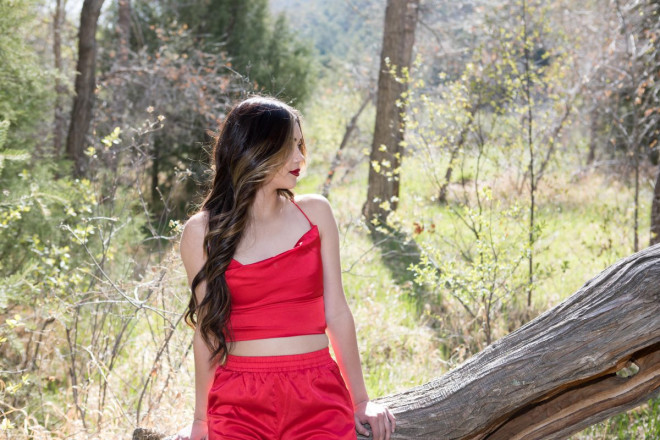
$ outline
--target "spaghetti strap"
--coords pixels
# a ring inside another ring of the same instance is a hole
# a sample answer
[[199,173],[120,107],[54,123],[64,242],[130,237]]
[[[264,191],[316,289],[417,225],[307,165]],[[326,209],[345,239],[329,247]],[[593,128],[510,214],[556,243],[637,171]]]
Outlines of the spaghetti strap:
[[302,209],[298,206],[293,199],[290,199],[292,203],[296,206],[305,217],[311,226],[313,227],[314,225],[309,218]]

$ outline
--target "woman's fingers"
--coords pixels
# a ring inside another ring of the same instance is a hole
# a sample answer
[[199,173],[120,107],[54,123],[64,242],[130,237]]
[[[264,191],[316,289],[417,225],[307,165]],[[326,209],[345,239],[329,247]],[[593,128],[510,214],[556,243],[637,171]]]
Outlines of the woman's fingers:
[[385,412],[381,412],[373,416],[368,417],[368,422],[371,427],[374,440],[390,440],[391,428],[390,421]]
[[380,416],[376,416],[371,424],[372,427],[373,437],[374,440],[383,440],[384,432],[384,424],[382,419]]
[[392,427],[391,432],[393,433],[395,432],[396,424],[396,417],[390,412],[388,408],[386,408],[386,411]]
[[356,429],[360,435],[370,436],[369,431],[362,425],[367,422],[371,428],[371,432],[373,440],[390,440],[391,436],[395,428],[395,418],[388,408],[372,402],[365,402],[357,406],[355,414]]
[[365,436],[369,436],[369,432],[366,428],[362,423],[363,423],[356,414],[355,419],[355,421],[356,429],[358,433]]
[[382,438],[385,440],[390,440],[391,432],[392,430],[389,418],[388,417],[386,412],[382,414],[382,426],[381,424],[383,431]]

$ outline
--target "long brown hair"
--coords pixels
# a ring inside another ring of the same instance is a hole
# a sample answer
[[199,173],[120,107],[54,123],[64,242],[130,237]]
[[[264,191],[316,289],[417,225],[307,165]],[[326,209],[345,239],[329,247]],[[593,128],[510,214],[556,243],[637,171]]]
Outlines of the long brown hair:
[[[232,339],[228,320],[231,309],[231,297],[225,277],[225,272],[234,254],[249,220],[250,210],[258,189],[285,164],[294,141],[294,124],[300,124],[300,115],[295,109],[276,99],[265,97],[253,97],[236,104],[228,114],[214,143],[212,151],[212,161],[215,172],[212,185],[199,210],[207,211],[208,227],[203,244],[207,254],[207,261],[191,283],[191,297],[185,316],[186,322],[193,327],[198,324],[203,339],[211,351],[211,360],[218,356],[221,364],[225,362],[229,343]],[[206,292],[202,302],[198,303],[195,293],[196,288],[203,280],[207,281]],[[293,198],[293,192],[280,188],[277,193],[289,199]],[[302,140],[301,152],[306,155],[305,145]]]

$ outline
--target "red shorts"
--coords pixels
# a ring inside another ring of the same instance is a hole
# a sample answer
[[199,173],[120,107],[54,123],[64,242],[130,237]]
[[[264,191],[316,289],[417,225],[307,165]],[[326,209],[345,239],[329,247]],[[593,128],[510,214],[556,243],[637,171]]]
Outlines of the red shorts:
[[306,354],[275,356],[228,356],[226,364],[217,368],[208,398],[208,440],[232,439],[299,440],[356,439],[354,415],[349,394],[336,363],[330,356],[327,348]]

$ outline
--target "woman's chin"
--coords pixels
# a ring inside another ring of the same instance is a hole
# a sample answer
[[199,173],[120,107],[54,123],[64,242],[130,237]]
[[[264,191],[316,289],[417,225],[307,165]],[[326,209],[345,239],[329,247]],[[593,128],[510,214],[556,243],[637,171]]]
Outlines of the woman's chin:
[[285,189],[292,189],[296,187],[298,182],[299,177],[294,175],[291,175],[292,179],[291,180],[290,186],[289,186]]

